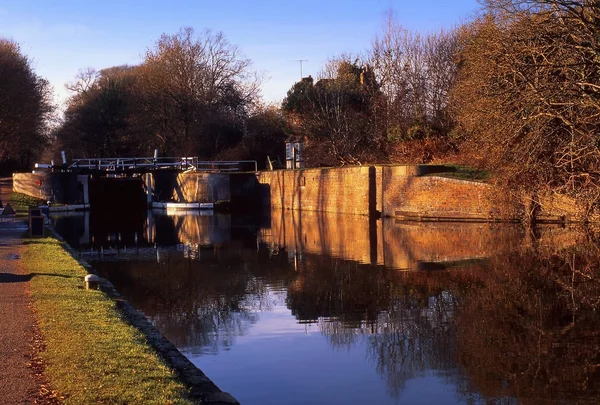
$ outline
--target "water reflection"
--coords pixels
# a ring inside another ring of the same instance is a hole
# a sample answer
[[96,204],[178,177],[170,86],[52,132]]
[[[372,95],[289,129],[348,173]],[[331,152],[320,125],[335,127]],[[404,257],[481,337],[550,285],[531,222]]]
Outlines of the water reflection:
[[[122,227],[122,221],[103,221],[100,230],[84,216],[58,219],[55,226],[88,257],[134,306],[142,310],[160,331],[223,387],[245,403],[384,403],[427,401],[450,404],[493,403],[560,404],[599,402],[600,348],[598,341],[600,298],[597,242],[578,229],[543,228],[529,232],[517,226],[486,224],[410,224],[334,215],[274,212],[264,218],[238,218],[225,215],[166,215],[152,211]],[[259,387],[275,387],[267,398]],[[420,381],[425,391],[414,389],[413,381]],[[299,379],[303,382],[301,390],[293,383]]]
[[600,308],[600,290],[598,260],[600,255],[597,242],[585,241],[571,249],[557,250],[551,246],[519,252],[512,255],[496,258],[490,265],[491,270],[481,277],[481,287],[465,295],[464,302],[456,318],[458,339],[460,343],[457,359],[475,388],[486,395],[501,394],[516,396],[527,404],[550,403],[598,403],[600,399],[600,347],[599,342],[600,318],[598,312]]

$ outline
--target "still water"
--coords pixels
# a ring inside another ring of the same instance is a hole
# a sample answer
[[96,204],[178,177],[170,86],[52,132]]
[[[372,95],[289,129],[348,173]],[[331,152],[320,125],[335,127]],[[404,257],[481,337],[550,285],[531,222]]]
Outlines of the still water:
[[577,229],[549,227],[527,231],[517,226],[492,224],[399,223],[393,220],[371,220],[365,217],[285,212],[272,212],[257,219],[210,213],[168,214],[150,211],[134,214],[95,212],[53,218],[56,229],[175,345],[219,386],[245,404],[600,404],[600,319],[599,246],[593,234]]

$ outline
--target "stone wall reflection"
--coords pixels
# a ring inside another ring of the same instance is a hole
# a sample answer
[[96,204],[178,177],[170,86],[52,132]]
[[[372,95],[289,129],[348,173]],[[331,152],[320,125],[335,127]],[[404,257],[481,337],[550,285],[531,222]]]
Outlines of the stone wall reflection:
[[359,216],[324,213],[288,211],[272,211],[271,216],[271,227],[260,231],[260,240],[268,244],[284,246],[289,250],[337,257],[362,263],[367,263],[405,270],[417,270],[435,267],[436,263],[440,265],[453,265],[457,262],[485,258],[506,252],[526,242],[526,235],[522,227],[508,224],[468,223],[401,222],[387,218],[375,220],[366,216]]
[[173,221],[173,231],[176,232],[179,243],[188,244],[205,245],[218,245],[231,242],[231,217],[228,215],[210,213],[210,215],[200,212],[196,212],[192,214],[170,215],[163,219]]
[[381,221],[377,222],[374,228],[367,216],[311,212],[307,211],[271,211],[271,228],[261,229],[259,237],[262,242],[273,245],[285,246],[288,250],[302,252],[333,256],[362,263],[383,264],[381,246],[378,240],[381,230]]

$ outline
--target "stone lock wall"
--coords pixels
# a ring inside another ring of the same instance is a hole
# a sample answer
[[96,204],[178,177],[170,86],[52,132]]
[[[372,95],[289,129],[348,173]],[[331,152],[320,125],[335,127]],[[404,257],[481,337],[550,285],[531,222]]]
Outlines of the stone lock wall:
[[[266,171],[253,174],[234,174],[189,172],[185,173],[157,172],[151,175],[154,201],[198,202],[230,201],[233,206],[255,212],[262,208],[364,215],[380,214],[384,216],[410,220],[473,221],[502,221],[523,219],[528,207],[526,198],[513,196],[494,186],[483,183],[436,176],[437,172],[448,171],[442,165],[397,165],[393,166],[369,166]],[[15,191],[46,200],[62,203],[77,204],[86,203],[88,176],[79,176],[74,173],[18,173],[13,175],[13,187]],[[547,222],[564,222],[585,220],[587,214],[576,200],[559,195],[542,196],[537,219]],[[149,176],[142,176],[145,182]]]
[[378,213],[384,216],[406,219],[431,220],[437,219],[470,221],[477,220],[485,221],[516,218],[522,209],[518,203],[509,200],[490,185],[482,183],[439,177],[430,174],[443,170],[443,166],[398,165],[400,166],[381,166],[270,171],[258,173],[258,182],[267,189],[262,200],[266,207],[285,209],[366,215]]
[[484,183],[434,176],[406,176],[396,167],[384,167],[382,171],[382,186],[383,214],[387,216],[406,219],[432,220],[438,218],[449,220],[462,220],[467,221],[510,220],[518,218],[521,209],[519,201],[512,200],[494,187]]
[[381,201],[376,192],[378,183],[381,179],[381,167],[360,167],[310,169],[298,170],[281,170],[262,172],[258,174],[258,181],[265,189],[263,193],[263,204],[269,207],[296,210],[330,212],[367,215],[376,210],[381,210]]
[[231,197],[230,192],[229,176],[226,174],[212,173],[190,172],[179,173],[173,172],[157,172],[153,174],[154,201],[197,202],[205,203],[206,202],[229,201]]
[[88,176],[83,176],[72,173],[62,173],[43,172],[39,173],[13,173],[13,191],[24,194],[47,201],[65,204],[88,204],[87,187]]

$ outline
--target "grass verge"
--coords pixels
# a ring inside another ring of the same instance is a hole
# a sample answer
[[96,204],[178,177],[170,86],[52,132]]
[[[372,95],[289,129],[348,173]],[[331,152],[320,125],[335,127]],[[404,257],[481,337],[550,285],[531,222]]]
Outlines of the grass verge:
[[29,195],[13,192],[10,195],[8,202],[17,213],[17,216],[19,217],[28,216],[28,211],[30,205],[36,207],[46,202],[44,200],[29,196]]
[[100,291],[83,289],[83,276],[88,272],[65,251],[58,240],[51,238],[28,240],[22,262],[28,272],[32,275],[31,284],[32,297],[39,321],[39,325],[44,337],[45,349],[40,355],[46,366],[45,373],[53,386],[68,404],[188,404],[185,386],[178,381],[173,371],[164,364],[147,342],[143,334],[123,320],[115,302]]
[[434,176],[452,178],[461,180],[465,180],[481,182],[485,182],[489,181],[490,177],[489,172],[482,170],[466,166],[460,165],[447,165],[449,169],[447,172],[432,173],[430,176]]

